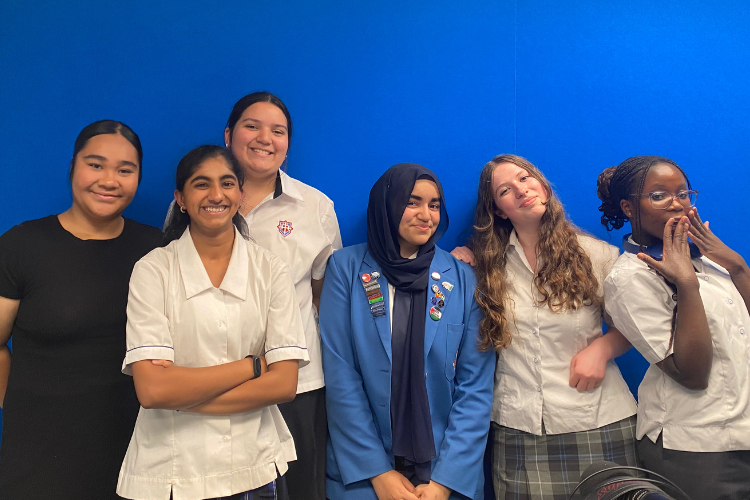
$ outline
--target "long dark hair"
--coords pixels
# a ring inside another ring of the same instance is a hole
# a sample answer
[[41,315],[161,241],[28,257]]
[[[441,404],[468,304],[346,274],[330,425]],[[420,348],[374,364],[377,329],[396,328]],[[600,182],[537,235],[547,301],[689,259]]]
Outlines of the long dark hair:
[[[244,172],[234,156],[229,150],[217,145],[201,145],[192,150],[183,157],[178,164],[175,177],[177,191],[183,192],[186,183],[206,160],[213,158],[223,158],[237,178],[240,190],[244,182]],[[190,223],[189,213],[181,211],[179,206],[175,203],[167,220],[164,231],[164,245],[180,238]],[[249,231],[246,221],[237,210],[232,219],[233,224],[245,239],[249,239]]]
[[508,285],[505,272],[506,262],[505,252],[514,228],[511,221],[497,216],[492,189],[492,178],[495,168],[502,163],[512,163],[524,169],[542,185],[548,196],[545,212],[542,216],[538,246],[541,265],[532,283],[540,296],[539,306],[546,306],[554,312],[577,309],[587,304],[601,304],[602,300],[598,292],[599,284],[594,272],[590,258],[580,245],[576,236],[579,231],[567,218],[562,204],[557,198],[549,183],[538,168],[523,157],[507,154],[496,156],[484,166],[480,176],[473,231],[469,245],[474,254],[477,283],[475,298],[485,315],[480,323],[480,348],[498,350],[509,347],[512,340],[508,307]]
[[279,108],[285,116],[287,121],[287,135],[289,146],[291,145],[292,131],[292,122],[290,114],[287,108],[280,98],[270,92],[260,91],[246,95],[236,102],[228,118],[226,126],[230,131],[230,138],[234,131],[234,128],[245,110],[252,105],[258,102],[267,102],[272,104]]
[[[688,189],[692,189],[689,179],[683,170],[672,160],[659,156],[649,155],[630,157],[617,166],[608,167],[598,176],[597,185],[597,195],[602,202],[598,210],[602,212],[601,222],[608,231],[622,228],[625,222],[630,221],[633,235],[638,237],[640,249],[643,253],[645,248],[641,243],[641,218],[640,201],[642,197],[646,177],[650,169],[657,164],[666,164],[677,168],[682,174],[687,184]],[[635,198],[633,220],[629,219],[622,210],[620,201]],[[671,331],[668,349],[672,347],[676,328],[677,312],[677,302],[672,313]],[[665,282],[672,292],[672,296],[676,298],[677,286],[662,276]]]
[[142,176],[142,165],[143,153],[139,137],[130,127],[121,122],[113,120],[99,120],[88,125],[81,130],[75,141],[73,154],[70,166],[69,180],[72,180],[74,171],[76,156],[86,145],[89,140],[96,136],[106,134],[119,134],[131,143],[136,150],[138,155],[138,182],[140,183]]

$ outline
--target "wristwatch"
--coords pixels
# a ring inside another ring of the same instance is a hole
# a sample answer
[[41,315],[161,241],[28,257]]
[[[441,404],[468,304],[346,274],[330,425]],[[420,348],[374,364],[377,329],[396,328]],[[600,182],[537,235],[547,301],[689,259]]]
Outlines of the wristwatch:
[[245,357],[247,358],[251,358],[253,362],[253,379],[255,379],[261,376],[261,358],[253,355],[249,355]]

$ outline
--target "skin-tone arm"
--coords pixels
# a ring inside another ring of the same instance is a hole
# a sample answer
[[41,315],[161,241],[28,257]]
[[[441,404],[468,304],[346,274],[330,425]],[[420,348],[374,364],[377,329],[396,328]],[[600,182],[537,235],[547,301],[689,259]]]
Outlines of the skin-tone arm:
[[7,386],[11,363],[11,354],[7,344],[10,338],[12,329],[20,303],[20,300],[9,299],[4,297],[0,297],[0,407],[2,409]]
[[216,397],[252,379],[254,374],[253,362],[250,358],[210,367],[193,368],[174,366],[164,367],[154,363],[150,360],[144,360],[133,363],[132,370],[136,392],[140,403],[144,408],[155,409],[183,409],[192,407]]
[[698,214],[697,209],[693,208],[689,213],[690,225],[689,236],[704,256],[723,267],[728,271],[733,282],[743,299],[746,307],[750,310],[750,270],[747,264],[740,254],[731,249],[725,244],[710,230],[708,221],[702,222]]
[[320,305],[320,299],[324,281],[324,279],[317,280],[315,279],[311,279],[312,295],[312,301],[317,311],[319,311]]
[[184,411],[210,415],[228,415],[248,412],[272,405],[292,401],[296,395],[299,364],[298,360],[285,360],[268,365],[268,371],[256,379],[247,381],[238,386],[195,406],[187,408]]
[[416,500],[419,498],[415,493],[416,489],[406,477],[394,470],[391,470],[371,478],[371,482],[375,491],[378,500]]
[[630,342],[615,327],[610,326],[606,334],[598,338],[572,358],[570,366],[570,373],[569,386],[575,388],[580,392],[590,391],[600,386],[605,376],[607,363],[610,360],[620,356],[631,348]]
[[677,287],[678,305],[672,354],[656,365],[680,385],[692,390],[703,390],[707,387],[713,356],[711,337],[703,304],[699,291],[698,279],[691,261],[687,238],[690,225],[689,218],[684,216],[679,219],[670,219],[665,226],[663,238],[663,261],[658,261],[640,252],[638,257]]

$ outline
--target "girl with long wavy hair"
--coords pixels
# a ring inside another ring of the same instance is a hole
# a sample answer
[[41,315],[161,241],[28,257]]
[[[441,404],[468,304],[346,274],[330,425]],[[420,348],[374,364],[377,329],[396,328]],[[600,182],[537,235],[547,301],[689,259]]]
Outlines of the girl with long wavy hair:
[[608,230],[621,228],[629,221],[633,232],[623,237],[624,252],[614,265],[604,284],[607,311],[613,322],[651,364],[639,388],[638,420],[636,433],[639,455],[645,467],[670,479],[696,499],[750,499],[750,316],[750,269],[741,255],[724,244],[700,218],[695,203],[697,195],[684,172],[674,161],[658,156],[637,156],[603,171],[598,178],[598,194],[601,200],[602,223]]
[[541,172],[526,159],[513,155],[498,155],[485,165],[480,175],[474,227],[468,248],[454,249],[454,255],[474,265],[478,284],[474,295],[485,315],[479,327],[483,348],[497,351],[492,423],[493,433],[493,482],[497,499],[565,500],[569,497],[587,465],[604,459],[624,465],[637,465],[634,435],[636,404],[613,359],[631,348],[627,341],[614,327],[602,334],[603,281],[618,255],[618,249],[581,232],[568,221],[562,205]]

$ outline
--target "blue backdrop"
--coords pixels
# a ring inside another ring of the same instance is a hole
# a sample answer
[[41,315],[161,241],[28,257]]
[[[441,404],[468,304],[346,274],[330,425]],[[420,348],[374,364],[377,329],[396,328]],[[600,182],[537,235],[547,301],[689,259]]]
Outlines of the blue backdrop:
[[[145,150],[142,185],[126,216],[158,226],[172,197],[174,168],[182,155],[200,143],[223,143],[222,131],[232,104],[242,95],[259,89],[277,93],[290,108],[294,123],[288,173],[322,190],[334,200],[345,245],[364,241],[366,196],[373,182],[389,165],[405,161],[421,163],[436,171],[444,185],[451,225],[440,246],[451,249],[469,227],[479,169],[495,154],[511,152],[526,156],[546,173],[578,226],[607,239],[598,217],[595,181],[599,171],[632,155],[659,154],[675,159],[690,175],[703,216],[729,245],[748,256],[750,241],[737,204],[745,205],[749,96],[750,13],[742,1],[660,0],[610,0],[382,1],[376,2],[243,0],[216,3],[135,0],[127,3],[4,0],[0,5],[0,168],[7,193],[0,198],[0,233],[22,221],[64,211],[71,202],[66,176],[74,139],[82,127],[96,119],[113,118],[129,124],[140,136]],[[619,362],[634,391],[647,365],[633,352]],[[619,244],[621,234],[612,234],[612,243]]]

